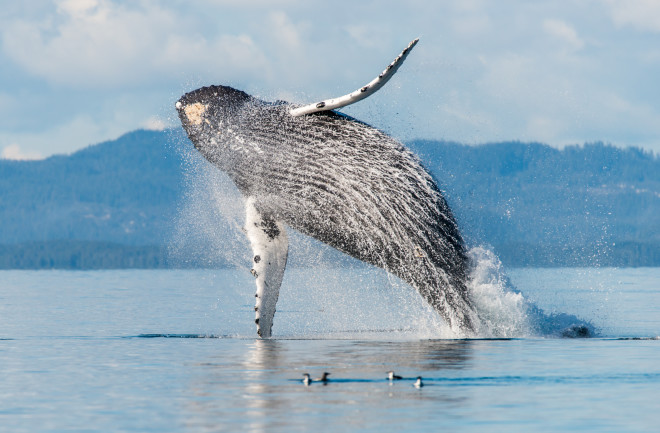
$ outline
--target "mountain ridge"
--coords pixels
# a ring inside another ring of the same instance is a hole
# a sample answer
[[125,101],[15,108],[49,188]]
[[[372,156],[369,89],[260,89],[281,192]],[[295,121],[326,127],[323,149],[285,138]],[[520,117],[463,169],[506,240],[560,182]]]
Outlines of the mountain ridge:
[[[541,143],[504,142],[473,146],[437,140],[415,140],[407,143],[437,180],[455,214],[468,245],[490,245],[507,266],[660,266],[660,258],[660,161],[660,157],[636,148],[623,149],[602,143],[593,143],[556,149]],[[56,155],[40,161],[0,161],[0,268],[71,268],[228,266],[224,260],[181,261],[168,253],[183,201],[190,192],[191,167],[207,164],[194,150],[181,128],[162,131],[135,130],[118,138],[87,147],[69,155]],[[122,247],[132,260],[122,259]],[[115,259],[105,261],[103,250]],[[68,257],[56,257],[59,251]]]

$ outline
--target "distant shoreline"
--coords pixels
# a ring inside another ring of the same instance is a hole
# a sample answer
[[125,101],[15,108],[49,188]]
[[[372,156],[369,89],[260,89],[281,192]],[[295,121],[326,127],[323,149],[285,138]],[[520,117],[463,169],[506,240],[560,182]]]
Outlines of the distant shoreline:
[[[57,269],[80,270],[125,269],[221,269],[235,267],[231,263],[216,259],[212,261],[188,260],[172,257],[167,245],[127,245],[109,242],[74,240],[59,240],[55,241],[29,242],[6,245],[0,244],[0,270],[36,270]],[[660,245],[629,242],[606,247],[600,246],[570,247],[558,246],[544,246],[515,243],[492,247],[506,268],[598,267],[660,267]],[[347,264],[338,262],[339,267]]]

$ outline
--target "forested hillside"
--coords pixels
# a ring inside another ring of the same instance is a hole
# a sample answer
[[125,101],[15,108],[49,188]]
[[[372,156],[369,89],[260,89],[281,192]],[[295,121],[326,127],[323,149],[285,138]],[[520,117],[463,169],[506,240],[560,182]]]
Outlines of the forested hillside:
[[[491,245],[507,265],[559,266],[564,265],[660,266],[660,158],[637,149],[622,149],[598,143],[558,150],[541,144],[527,144],[515,142],[473,146],[437,141],[415,141],[410,144],[434,175],[445,192],[468,243]],[[0,161],[0,268],[76,268],[165,267],[174,265],[167,255],[179,207],[186,194],[184,156],[192,147],[179,128],[171,131],[134,131],[115,140],[92,146],[67,156],[56,156],[40,161]],[[209,265],[192,261],[187,266]]]
[[434,141],[417,141],[411,144],[441,183],[469,242],[491,244],[505,262],[518,264],[557,265],[660,265],[660,158],[636,148],[623,149],[599,143],[566,147],[562,151],[542,144],[513,142],[474,146]]
[[56,156],[40,161],[0,161],[0,243],[4,244],[30,241],[67,240],[101,240],[133,245],[160,244],[167,240],[163,236],[176,211],[175,205],[182,191],[181,157],[175,146],[174,133],[147,131],[137,131],[125,135],[117,140],[88,147],[69,156]]

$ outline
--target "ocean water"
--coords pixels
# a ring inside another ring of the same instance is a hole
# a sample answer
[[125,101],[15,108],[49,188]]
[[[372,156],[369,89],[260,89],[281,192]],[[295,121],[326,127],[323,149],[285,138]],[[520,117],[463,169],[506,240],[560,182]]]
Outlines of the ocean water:
[[[660,325],[660,268],[620,269],[514,269],[504,272],[495,261],[482,258],[471,289],[485,320],[476,339],[451,335],[413,290],[375,269],[290,268],[285,276],[271,340],[258,340],[253,321],[253,282],[247,270],[127,271],[0,271],[0,432],[62,432],[75,431],[152,432],[443,431],[553,432],[557,431],[660,432]],[[586,321],[597,332],[592,338],[559,338],[556,329],[578,319]],[[329,383],[302,384],[303,372],[318,376],[330,371]],[[390,383],[385,377],[390,369],[404,378]],[[425,387],[413,387],[415,377],[422,376]]]

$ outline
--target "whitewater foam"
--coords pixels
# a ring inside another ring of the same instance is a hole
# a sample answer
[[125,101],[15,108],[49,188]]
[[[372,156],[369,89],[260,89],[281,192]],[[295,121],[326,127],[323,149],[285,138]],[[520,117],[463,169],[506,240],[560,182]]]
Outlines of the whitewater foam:
[[523,294],[512,285],[503,268],[501,261],[492,251],[485,247],[479,246],[470,249],[468,254],[472,265],[468,286],[470,296],[479,317],[479,325],[475,336],[482,338],[492,338],[507,337],[512,338],[533,337],[558,337],[571,338],[590,337],[596,334],[594,326],[588,322],[570,314],[562,313],[547,314],[540,308],[525,298]]
[[472,266],[468,283],[468,290],[479,319],[476,336],[484,338],[515,337],[530,336],[532,328],[528,311],[528,304],[521,292],[514,290],[505,274],[500,260],[493,252],[482,246],[469,249],[468,254]]

